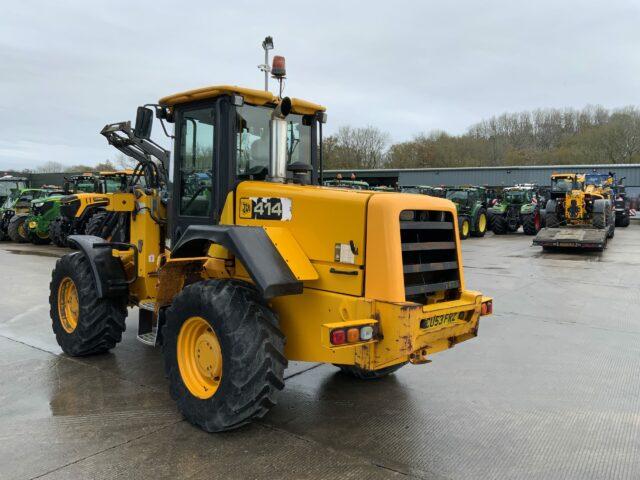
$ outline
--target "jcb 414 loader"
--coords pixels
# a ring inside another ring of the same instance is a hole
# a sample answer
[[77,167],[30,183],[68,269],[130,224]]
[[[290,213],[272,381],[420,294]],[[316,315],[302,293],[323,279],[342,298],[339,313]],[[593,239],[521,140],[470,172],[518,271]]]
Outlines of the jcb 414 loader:
[[547,202],[545,212],[545,220],[546,228],[541,229],[533,240],[533,244],[541,246],[545,249],[561,247],[592,249],[601,251],[606,248],[607,240],[615,235],[615,213],[613,209],[611,189],[594,185],[585,185],[585,175],[572,173],[554,173],[551,177],[551,185],[550,198]]
[[[101,131],[112,145],[140,161],[135,173],[145,175],[144,187],[134,184],[128,191],[114,194],[106,209],[125,219],[126,241],[115,242],[92,236],[70,236],[78,251],[60,258],[53,272],[50,297],[53,330],[63,351],[78,357],[110,350],[122,339],[128,307],[139,306],[138,339],[147,344],[161,346],[172,397],[187,420],[209,432],[233,429],[263,415],[275,404],[288,360],[331,363],[357,378],[381,378],[408,363],[425,363],[430,355],[477,336],[480,316],[492,314],[492,299],[465,288],[455,206],[448,200],[424,196],[322,187],[322,124],[326,118],[323,107],[301,99],[280,98],[264,91],[219,85],[165,97],[153,108],[164,129],[166,122],[175,123],[175,149],[170,183],[167,178],[169,154],[150,139],[154,110],[139,107],[134,129],[127,123],[109,125]],[[171,183],[171,201],[166,203],[162,190]]]

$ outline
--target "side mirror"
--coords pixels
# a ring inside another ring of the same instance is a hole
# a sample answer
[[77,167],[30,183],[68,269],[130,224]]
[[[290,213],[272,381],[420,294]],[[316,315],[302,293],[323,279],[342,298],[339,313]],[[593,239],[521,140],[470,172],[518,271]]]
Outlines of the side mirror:
[[153,122],[154,112],[152,109],[141,106],[137,108],[136,120],[134,128],[134,136],[140,139],[149,139],[151,134]]

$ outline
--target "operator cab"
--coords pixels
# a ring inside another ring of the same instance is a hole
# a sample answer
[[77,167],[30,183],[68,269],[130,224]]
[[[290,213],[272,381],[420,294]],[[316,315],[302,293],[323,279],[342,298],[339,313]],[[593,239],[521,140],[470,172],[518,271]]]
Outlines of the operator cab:
[[232,191],[238,182],[245,180],[264,180],[312,184],[317,185],[321,174],[321,126],[326,120],[325,107],[299,99],[280,98],[269,92],[231,86],[215,86],[185,92],[162,98],[156,108],[156,117],[175,123],[174,158],[169,175],[173,180],[169,232],[170,241],[174,244],[190,224],[218,224],[228,192]]

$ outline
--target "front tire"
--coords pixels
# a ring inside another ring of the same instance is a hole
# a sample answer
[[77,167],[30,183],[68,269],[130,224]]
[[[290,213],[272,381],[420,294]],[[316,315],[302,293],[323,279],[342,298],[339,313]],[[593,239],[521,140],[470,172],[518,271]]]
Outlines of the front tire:
[[541,228],[540,215],[537,211],[533,213],[523,216],[523,230],[526,235],[536,235]]
[[276,403],[277,394],[284,386],[284,373],[287,363],[284,353],[284,336],[279,330],[277,317],[254,287],[247,283],[233,280],[206,280],[189,285],[179,293],[166,313],[166,321],[163,331],[163,355],[166,375],[169,379],[171,396],[176,400],[178,408],[189,422],[209,432],[216,432],[234,429],[264,416]]
[[9,223],[8,230],[8,234],[12,241],[18,243],[25,243],[29,242],[28,232],[25,225],[28,214],[15,214],[11,219]]
[[484,237],[487,229],[487,214],[485,208],[479,209],[474,222],[474,228],[472,232],[472,236],[477,237]]
[[499,235],[503,235],[507,233],[508,229],[508,224],[506,219],[502,216],[498,215],[494,215],[492,218],[492,230],[494,234]]
[[88,259],[80,251],[60,257],[52,273],[52,280],[50,284],[50,314],[52,321],[52,327],[58,343],[64,352],[71,356],[83,356],[107,352],[119,343],[126,328],[125,321],[127,315],[126,298],[98,298],[94,279]]
[[464,240],[468,238],[470,234],[471,228],[471,224],[469,218],[466,216],[460,216],[458,221],[459,225],[459,235],[461,240]]

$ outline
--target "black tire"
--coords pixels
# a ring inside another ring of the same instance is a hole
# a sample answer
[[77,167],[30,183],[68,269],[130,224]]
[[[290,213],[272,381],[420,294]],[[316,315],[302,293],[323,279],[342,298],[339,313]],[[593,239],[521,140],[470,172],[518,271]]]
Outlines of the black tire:
[[[539,218],[539,212],[535,212],[531,214],[523,215],[523,230],[526,235],[536,235],[540,229],[541,226]],[[538,221],[536,224],[536,215],[538,215]]]
[[[216,432],[234,429],[264,416],[276,403],[276,395],[284,386],[284,373],[287,363],[284,353],[285,338],[278,328],[278,319],[254,287],[247,283],[233,280],[206,280],[189,285],[179,293],[166,313],[166,320],[163,330],[163,354],[165,371],[170,383],[170,392],[180,411],[189,422],[209,432]],[[220,382],[213,396],[206,399],[197,398],[186,386],[181,376],[177,356],[177,343],[180,330],[185,321],[194,316],[200,317],[207,321],[219,341],[223,368]]]
[[[126,328],[125,321],[127,315],[126,298],[98,298],[93,275],[88,260],[82,252],[75,252],[61,257],[57,262],[52,274],[52,280],[50,284],[50,314],[52,321],[52,327],[58,343],[64,352],[71,356],[82,356],[103,353],[113,348],[121,341],[122,335]],[[66,278],[71,279],[76,287],[79,307],[77,325],[75,329],[70,333],[64,328],[61,320],[59,308],[59,291],[61,283]]]
[[[470,234],[471,228],[471,223],[469,217],[465,216],[459,216],[458,218],[459,234],[461,240],[464,240],[468,238]],[[466,235],[464,232],[464,227],[466,223]]]
[[102,210],[93,214],[88,221],[85,227],[84,234],[97,236],[101,238],[107,238],[108,234],[104,230],[104,224],[109,216],[109,212]]
[[354,365],[337,365],[343,374],[359,379],[364,380],[377,379],[385,377],[397,371],[404,366],[406,362],[376,370],[366,370]]
[[625,228],[629,226],[630,224],[630,216],[628,215],[624,215],[620,220],[620,227]]
[[492,216],[492,223],[491,227],[494,234],[499,235],[503,235],[507,233],[508,229],[508,224],[506,220],[503,216],[497,215]]
[[11,219],[9,223],[8,230],[8,234],[10,238],[13,242],[21,243],[25,243],[29,242],[28,231],[27,233],[25,224],[28,214],[15,214]]
[[557,228],[560,226],[560,222],[558,218],[555,213],[547,213],[545,217],[545,226],[548,228]]
[[602,229],[606,228],[607,224],[606,219],[606,212],[599,212],[593,214],[593,226],[598,229]]
[[64,219],[61,217],[57,217],[51,222],[50,227],[50,237],[53,244],[59,247],[66,247],[66,235],[64,231]]
[[35,245],[46,245],[50,243],[51,243],[51,239],[49,235],[46,237],[42,237],[38,235],[34,232],[29,231],[29,241]]
[[[489,226],[488,219],[486,209],[480,208],[477,213],[475,218],[471,235],[479,238],[484,236],[487,230],[488,224]],[[480,220],[482,215],[484,215],[484,229],[481,230],[480,225]]]

